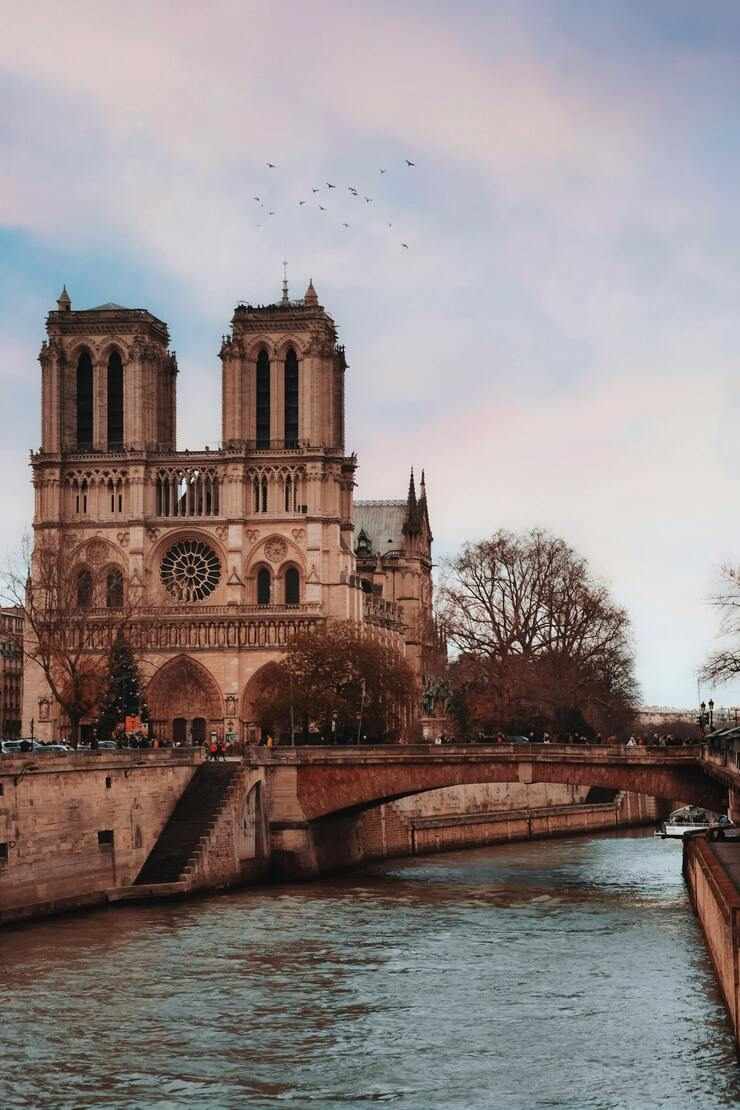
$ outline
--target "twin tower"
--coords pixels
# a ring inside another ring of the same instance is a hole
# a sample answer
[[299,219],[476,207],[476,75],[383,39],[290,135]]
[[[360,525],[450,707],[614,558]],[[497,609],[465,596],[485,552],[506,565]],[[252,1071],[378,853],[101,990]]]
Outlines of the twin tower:
[[[176,355],[169,351],[168,326],[147,311],[106,303],[91,309],[74,310],[65,287],[47,322],[48,341],[42,345],[42,453],[49,456],[83,452],[173,452],[176,448]],[[321,306],[312,282],[302,300],[290,301],[285,290],[281,303],[255,308],[240,303],[234,312],[231,335],[222,342],[222,447],[231,450],[297,450],[304,446],[328,448],[339,454],[344,452],[344,374],[346,365],[343,348],[338,345],[335,324]]]
[[[32,456],[36,545],[55,544],[68,554],[78,607],[90,608],[93,621],[129,620],[149,683],[147,694],[154,732],[161,737],[254,736],[259,727],[253,706],[262,668],[281,654],[293,635],[345,620],[361,625],[366,634],[405,653],[421,681],[431,610],[431,542],[425,501],[354,503],[356,459],[345,452],[345,356],[334,325],[310,282],[303,298],[258,306],[237,304],[230,335],[222,340],[222,442],[218,448],[176,449],[176,388],[178,369],[166,324],[147,311],[109,303],[75,311],[65,288],[47,320],[47,338],[42,345],[42,442]],[[66,735],[64,717],[40,671],[29,666],[25,684],[24,720],[35,719],[44,738]]]

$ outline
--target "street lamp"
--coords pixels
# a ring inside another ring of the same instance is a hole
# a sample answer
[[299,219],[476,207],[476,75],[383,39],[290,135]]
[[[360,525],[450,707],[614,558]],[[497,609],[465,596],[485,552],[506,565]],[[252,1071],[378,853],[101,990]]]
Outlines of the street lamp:
[[714,716],[714,701],[710,698],[707,704],[703,700],[700,704],[700,711],[697,721],[703,733],[708,725],[710,732],[713,728]]

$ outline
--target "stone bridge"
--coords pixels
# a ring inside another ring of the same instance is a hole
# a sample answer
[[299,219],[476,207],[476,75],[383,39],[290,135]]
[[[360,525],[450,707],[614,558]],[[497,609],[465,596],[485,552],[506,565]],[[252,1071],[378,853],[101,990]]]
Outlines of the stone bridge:
[[350,820],[370,808],[406,796],[453,785],[480,783],[556,783],[602,787],[702,805],[716,811],[726,810],[731,779],[707,763],[706,751],[701,745],[667,749],[532,744],[485,746],[480,745],[347,747],[249,748],[245,760],[264,774],[273,860],[284,875],[307,876],[320,872],[321,839],[346,834]]

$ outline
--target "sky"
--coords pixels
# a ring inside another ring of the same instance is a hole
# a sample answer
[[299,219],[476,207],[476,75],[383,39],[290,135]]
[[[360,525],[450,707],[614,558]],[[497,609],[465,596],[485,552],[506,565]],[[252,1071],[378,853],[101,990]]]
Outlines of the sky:
[[[737,368],[740,347],[740,127],[740,5],[730,0],[546,0],[264,3],[70,2],[36,3],[5,5],[0,50],[0,327],[2,543],[12,551],[33,514],[27,451],[39,445],[40,372],[37,360],[46,315],[65,283],[78,309],[109,301],[148,309],[168,322],[179,361],[179,448],[216,444],[220,435],[220,341],[239,299],[261,304],[278,299],[285,257],[292,296],[302,296],[310,276],[347,349],[348,447],[360,456],[358,497],[404,497],[410,465],[426,471],[437,562],[500,528],[544,527],[572,543],[630,613],[643,702],[689,706],[697,701],[697,669],[718,641],[718,615],[709,604],[722,563],[740,563],[740,452],[735,447],[740,409]],[[717,704],[740,705],[740,684],[713,692]]]

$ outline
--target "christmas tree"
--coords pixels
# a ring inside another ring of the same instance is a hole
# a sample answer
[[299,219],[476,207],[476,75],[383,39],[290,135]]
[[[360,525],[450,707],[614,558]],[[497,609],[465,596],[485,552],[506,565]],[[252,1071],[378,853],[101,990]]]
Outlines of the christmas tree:
[[120,630],[111,648],[108,663],[107,686],[101,702],[101,709],[97,724],[97,736],[99,740],[111,740],[118,729],[122,729],[127,716],[139,717],[143,721],[148,720],[148,710],[137,666],[130,647],[123,634]]

